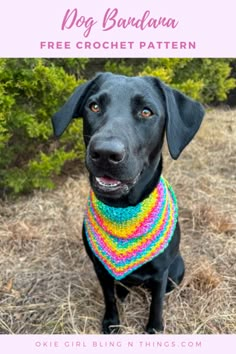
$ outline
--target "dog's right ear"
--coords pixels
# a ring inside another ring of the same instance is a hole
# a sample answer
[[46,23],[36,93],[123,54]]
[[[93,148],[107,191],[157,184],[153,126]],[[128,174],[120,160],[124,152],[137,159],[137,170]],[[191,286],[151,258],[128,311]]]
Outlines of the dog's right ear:
[[83,106],[90,92],[96,81],[96,78],[83,84],[78,87],[77,88],[58,112],[53,115],[52,119],[52,123],[55,137],[59,137],[63,133],[73,118],[77,118],[81,116]]
[[158,79],[155,78],[155,81],[161,89],[164,96],[166,106],[167,114],[167,121],[166,132],[167,140],[169,151],[173,159],[177,159],[182,151],[189,143],[193,138],[200,126],[205,112],[203,106],[198,102],[194,100],[182,93],[177,90],[171,88]]

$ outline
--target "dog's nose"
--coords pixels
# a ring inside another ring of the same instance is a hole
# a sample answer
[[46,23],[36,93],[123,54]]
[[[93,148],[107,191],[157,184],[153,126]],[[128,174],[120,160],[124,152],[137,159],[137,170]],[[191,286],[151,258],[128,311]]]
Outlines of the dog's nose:
[[98,139],[100,140],[95,140],[91,143],[89,151],[90,156],[93,161],[93,162],[98,163],[102,162],[102,161],[111,163],[112,164],[118,164],[124,160],[126,153],[125,147],[121,140],[115,139],[113,139],[108,141]]

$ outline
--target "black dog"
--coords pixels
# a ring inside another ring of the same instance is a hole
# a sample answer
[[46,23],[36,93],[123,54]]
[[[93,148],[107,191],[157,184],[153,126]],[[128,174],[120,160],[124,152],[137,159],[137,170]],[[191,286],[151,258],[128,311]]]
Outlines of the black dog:
[[[129,77],[107,73],[100,73],[92,80],[78,87],[59,112],[54,115],[53,120],[54,134],[60,136],[74,117],[84,117],[84,139],[86,147],[86,165],[90,174],[90,182],[97,199],[106,205],[118,208],[124,208],[137,205],[148,197],[159,183],[162,170],[162,149],[164,133],[166,134],[169,151],[173,159],[177,159],[181,152],[192,139],[199,128],[204,115],[203,106],[176,90],[172,89],[156,78],[148,77]],[[179,251],[180,229],[177,221],[171,241],[163,252],[126,276],[116,286],[116,295],[123,301],[128,293],[127,287],[141,284],[147,287],[151,292],[152,298],[149,318],[146,331],[152,333],[163,330],[162,313],[164,294],[173,289],[174,285],[180,283],[184,275],[184,263]],[[94,265],[95,270],[103,290],[105,302],[105,313],[103,321],[103,333],[110,333],[118,328],[119,320],[115,297],[115,280],[92,250],[83,227],[83,237],[86,250]]]

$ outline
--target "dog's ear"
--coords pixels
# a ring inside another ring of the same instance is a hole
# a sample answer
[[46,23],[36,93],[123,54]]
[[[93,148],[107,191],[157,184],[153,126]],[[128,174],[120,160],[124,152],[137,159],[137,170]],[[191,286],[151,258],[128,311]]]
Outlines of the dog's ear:
[[83,106],[90,93],[92,89],[95,85],[98,77],[83,84],[76,88],[76,89],[59,111],[53,115],[52,120],[54,134],[57,138],[63,133],[73,118],[81,117]]
[[204,109],[202,105],[198,102],[188,97],[182,93],[165,85],[162,81],[155,79],[158,81],[158,85],[161,89],[164,95],[166,107],[167,114],[166,131],[167,141],[170,154],[173,159],[177,159],[182,151],[188,144],[193,138],[200,126],[204,115]]

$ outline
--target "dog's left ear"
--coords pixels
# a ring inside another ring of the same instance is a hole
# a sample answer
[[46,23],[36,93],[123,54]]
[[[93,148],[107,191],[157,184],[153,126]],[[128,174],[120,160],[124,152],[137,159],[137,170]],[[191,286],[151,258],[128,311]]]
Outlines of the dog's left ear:
[[68,99],[58,112],[54,114],[52,118],[52,122],[54,133],[55,136],[58,137],[62,134],[69,124],[73,118],[79,117],[81,112],[81,107],[86,95],[86,93],[91,85],[91,82],[87,82],[87,83],[80,85],[73,93]]
[[188,144],[193,138],[200,126],[205,112],[203,106],[198,102],[188,97],[182,93],[165,85],[161,80],[155,79],[158,81],[158,85],[161,89],[164,95],[165,99],[167,114],[166,133],[168,146],[170,154],[173,159],[177,159],[182,151]]
[[97,82],[103,74],[98,74],[95,78],[83,84],[76,88],[76,89],[68,99],[59,111],[53,115],[52,119],[52,123],[55,137],[59,137],[63,133],[73,118],[81,117],[82,112],[85,102],[92,91],[97,86]]

